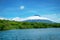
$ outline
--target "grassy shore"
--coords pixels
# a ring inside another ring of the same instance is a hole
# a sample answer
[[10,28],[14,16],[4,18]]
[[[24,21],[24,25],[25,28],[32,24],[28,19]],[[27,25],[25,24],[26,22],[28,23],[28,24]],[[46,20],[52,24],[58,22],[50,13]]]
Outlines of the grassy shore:
[[46,23],[34,22],[22,22],[14,21],[4,20],[0,20],[0,31],[5,30],[18,29],[25,29],[38,28],[60,28],[60,23]]

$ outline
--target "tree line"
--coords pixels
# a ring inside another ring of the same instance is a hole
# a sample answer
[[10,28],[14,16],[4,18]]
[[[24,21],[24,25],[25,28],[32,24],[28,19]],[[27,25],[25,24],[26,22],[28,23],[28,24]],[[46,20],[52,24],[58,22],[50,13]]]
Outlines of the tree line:
[[0,20],[0,31],[5,30],[18,29],[25,29],[38,28],[60,28],[60,23],[47,23],[35,22],[20,22],[16,21],[4,20]]

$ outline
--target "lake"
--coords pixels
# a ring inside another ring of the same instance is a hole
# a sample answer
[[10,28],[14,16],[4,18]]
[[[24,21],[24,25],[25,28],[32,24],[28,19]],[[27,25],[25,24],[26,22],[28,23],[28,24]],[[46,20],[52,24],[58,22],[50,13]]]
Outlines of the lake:
[[4,31],[0,31],[0,40],[60,40],[60,28],[43,28],[39,29],[25,29],[13,30]]

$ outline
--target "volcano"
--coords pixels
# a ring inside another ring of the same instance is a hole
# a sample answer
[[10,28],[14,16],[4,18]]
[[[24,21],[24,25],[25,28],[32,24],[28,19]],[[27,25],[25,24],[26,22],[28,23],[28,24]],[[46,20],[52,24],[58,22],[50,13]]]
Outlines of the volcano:
[[49,23],[55,23],[53,21],[47,18],[39,16],[40,15],[33,15],[35,16],[31,16],[24,19],[23,22],[38,22]]

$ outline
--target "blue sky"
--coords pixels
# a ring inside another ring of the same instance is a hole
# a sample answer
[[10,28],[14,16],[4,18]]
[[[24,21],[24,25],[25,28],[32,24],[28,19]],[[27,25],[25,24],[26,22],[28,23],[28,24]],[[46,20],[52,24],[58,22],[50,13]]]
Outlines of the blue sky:
[[[58,22],[60,22],[60,0],[0,0],[0,17],[10,18],[17,17],[21,17],[22,18],[35,15],[38,15],[49,18]],[[22,9],[21,8],[20,10],[21,6],[25,7]]]

